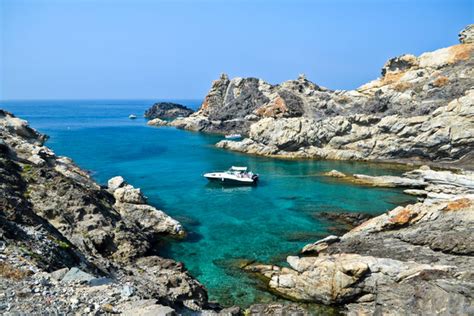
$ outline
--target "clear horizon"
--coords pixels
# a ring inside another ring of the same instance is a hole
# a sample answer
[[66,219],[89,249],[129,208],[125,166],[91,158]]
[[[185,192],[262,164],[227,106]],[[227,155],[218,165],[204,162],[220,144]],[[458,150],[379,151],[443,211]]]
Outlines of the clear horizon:
[[415,2],[406,0],[382,1],[368,0],[353,2],[345,0],[333,1],[262,1],[234,0],[222,2],[216,0],[194,1],[104,0],[100,1],[84,0],[0,0],[0,101],[28,100],[169,100],[176,99],[199,100],[204,98],[213,82],[223,71],[231,77],[258,77],[274,85],[297,77],[299,73],[305,73],[309,80],[331,89],[353,89],[378,77],[383,64],[390,58],[406,53],[418,55],[424,52],[457,44],[457,33],[473,20],[474,5],[472,0],[434,1],[424,0]]

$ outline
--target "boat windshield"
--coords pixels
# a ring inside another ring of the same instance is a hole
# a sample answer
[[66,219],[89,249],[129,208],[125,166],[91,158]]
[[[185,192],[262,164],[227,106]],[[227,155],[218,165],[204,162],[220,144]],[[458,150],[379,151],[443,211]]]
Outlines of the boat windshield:
[[230,171],[236,171],[243,172],[247,171],[247,167],[240,167],[232,166],[230,169]]

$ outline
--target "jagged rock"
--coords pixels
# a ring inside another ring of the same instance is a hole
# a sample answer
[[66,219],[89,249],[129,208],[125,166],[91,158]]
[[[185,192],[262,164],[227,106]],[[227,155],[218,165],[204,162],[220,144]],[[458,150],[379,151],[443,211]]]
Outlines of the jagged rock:
[[474,24],[470,24],[459,33],[459,39],[460,43],[465,44],[467,44],[474,43]]
[[419,56],[405,55],[390,59],[383,67],[381,77],[352,91],[332,91],[312,83],[303,77],[274,86],[255,78],[235,78],[230,80],[226,75],[214,82],[209,93],[199,111],[187,118],[179,120],[172,125],[176,127],[200,131],[227,133],[234,132],[247,135],[248,139],[237,142],[225,141],[218,142],[217,147],[253,154],[294,158],[316,158],[346,160],[386,160],[461,161],[468,160],[474,146],[474,92],[472,88],[474,84],[474,44],[469,40],[472,29],[470,25],[461,35],[461,44],[426,53]]
[[155,104],[145,112],[144,116],[149,119],[158,119],[156,118],[165,119],[172,119],[180,117],[186,117],[192,114],[194,111],[180,104],[173,103],[169,102],[160,102]]
[[87,281],[85,282],[90,281],[96,278],[92,275],[81,270],[76,267],[73,267],[65,274],[61,280],[63,282],[70,282],[75,281],[73,282],[80,281],[78,282]]
[[108,190],[112,193],[117,189],[127,184],[126,183],[122,176],[117,176],[108,180]]
[[349,314],[372,314],[376,312],[384,314],[410,314],[429,313],[443,309],[449,315],[469,314],[473,301],[474,279],[470,272],[474,250],[471,245],[474,237],[469,228],[474,222],[474,199],[461,198],[456,200],[427,204],[420,203],[410,206],[397,208],[388,213],[374,218],[359,226],[337,240],[332,237],[329,242],[321,240],[319,244],[328,243],[323,255],[301,257],[291,256],[287,258],[289,268],[258,264],[249,265],[245,269],[260,274],[269,280],[268,285],[273,291],[295,300],[333,304],[346,304]]
[[151,206],[146,204],[146,200],[141,191],[126,183],[122,177],[114,177],[108,181],[108,189],[113,195],[115,199],[114,208],[125,218],[129,221],[138,225],[143,233],[147,234],[153,241],[162,234],[184,235],[184,230],[181,224],[163,212]]
[[108,182],[108,189],[104,189],[92,180],[88,173],[76,166],[70,158],[57,156],[43,144],[45,137],[8,112],[0,110],[0,234],[2,238],[0,268],[0,288],[7,289],[8,295],[0,295],[0,312],[9,312],[13,314],[75,314],[122,313],[121,304],[127,300],[154,299],[155,304],[165,305],[179,313],[207,309],[207,293],[200,283],[190,276],[182,265],[172,260],[155,257],[143,257],[156,254],[159,238],[163,236],[184,234],[181,224],[162,212],[147,204],[140,190],[126,183],[122,177],[115,177]]

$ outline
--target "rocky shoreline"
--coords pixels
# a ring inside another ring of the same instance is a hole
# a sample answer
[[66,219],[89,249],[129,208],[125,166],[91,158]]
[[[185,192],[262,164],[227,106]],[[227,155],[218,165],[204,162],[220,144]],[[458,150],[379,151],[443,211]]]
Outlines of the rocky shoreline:
[[403,177],[363,177],[363,182],[354,181],[362,177],[345,175],[332,171],[327,175],[359,185],[373,185],[378,186],[420,188],[420,202],[406,207],[398,207],[389,212],[366,221],[342,236],[330,236],[303,247],[300,256],[290,256],[286,259],[290,267],[284,267],[256,263],[248,265],[244,269],[260,276],[264,279],[270,291],[289,299],[304,302],[312,302],[333,305],[343,305],[348,315],[358,315],[381,314],[385,315],[420,314],[468,315],[474,313],[474,277],[472,270],[474,259],[474,234],[471,228],[474,224],[474,173],[468,172],[457,174],[447,171],[436,171],[425,167],[405,173]]
[[2,314],[46,313],[51,314],[98,314],[121,313],[133,315],[152,311],[165,315],[206,311],[210,315],[218,313],[221,308],[208,302],[206,290],[198,281],[191,277],[181,263],[157,256],[157,245],[162,236],[182,237],[185,233],[180,223],[159,210],[149,205],[140,190],[128,184],[120,177],[111,178],[106,188],[101,187],[67,157],[56,156],[51,150],[43,145],[46,137],[28,126],[26,122],[0,109],[0,226],[0,310]]
[[278,85],[271,85],[260,79],[252,78],[239,78],[229,79],[225,74],[214,82],[199,111],[185,118],[175,120],[169,125],[190,130],[218,133],[241,133],[247,137],[240,141],[223,140],[218,143],[217,147],[246,153],[273,157],[398,162],[457,165],[466,168],[473,168],[474,128],[474,34],[472,24],[459,34],[460,44],[422,54],[418,57],[408,54],[390,59],[383,67],[379,78],[351,91],[331,90],[310,82],[302,75],[296,80],[288,81]]
[[[58,156],[43,144],[46,138],[10,113],[0,110],[0,289],[0,311],[5,314],[33,313],[76,314],[176,314],[233,315],[241,313],[238,307],[226,309],[209,302],[205,288],[189,274],[181,263],[157,256],[160,239],[166,237],[181,238],[185,233],[179,222],[148,204],[141,191],[119,177],[110,178],[107,187],[101,187],[67,157]],[[462,162],[461,166],[470,166],[474,143],[474,61],[473,26],[461,32],[460,44],[418,56],[405,55],[389,60],[382,70],[382,77],[352,91],[333,91],[314,84],[303,77],[274,86],[255,78],[229,78],[224,75],[214,83],[200,110],[186,118],[178,118],[169,123],[155,122],[159,125],[169,125],[192,130],[221,133],[238,132],[248,137],[240,142],[221,141],[217,147],[254,154],[278,157],[399,161],[442,163]],[[255,263],[245,266],[245,270],[264,279],[270,292],[295,301],[341,306],[347,314],[434,314],[461,315],[474,313],[474,247],[474,174],[469,171],[441,171],[424,166],[398,177],[384,176],[348,175],[332,170],[325,175],[360,186],[405,187],[405,193],[419,197],[419,203],[398,208],[359,224],[364,218],[346,218],[360,225],[341,236],[330,236],[303,247],[300,256],[289,256],[285,267]],[[249,314],[282,313],[306,313],[297,306],[276,305],[252,305]]]

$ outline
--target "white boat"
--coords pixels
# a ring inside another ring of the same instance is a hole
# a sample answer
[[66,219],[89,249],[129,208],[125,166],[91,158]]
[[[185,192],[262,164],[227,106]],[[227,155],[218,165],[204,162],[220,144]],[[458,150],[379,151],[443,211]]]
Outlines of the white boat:
[[129,119],[135,119],[138,117],[136,115],[132,114],[130,114],[129,117]]
[[259,178],[258,174],[255,174],[249,171],[247,171],[247,167],[240,167],[232,166],[229,170],[221,172],[212,172],[204,174],[204,177],[208,179],[209,181],[213,181],[220,182],[224,184],[243,185],[251,185],[256,184]]
[[224,138],[229,139],[238,139],[242,138],[242,135],[240,134],[229,134],[224,136],[226,137]]

